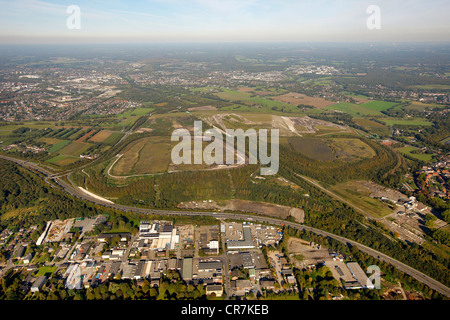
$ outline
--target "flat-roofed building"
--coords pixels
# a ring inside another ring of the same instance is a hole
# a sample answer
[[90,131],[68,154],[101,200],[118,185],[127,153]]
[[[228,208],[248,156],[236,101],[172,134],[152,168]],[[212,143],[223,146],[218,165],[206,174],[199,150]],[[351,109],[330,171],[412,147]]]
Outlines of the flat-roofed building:
[[140,260],[137,264],[136,271],[135,269],[134,279],[138,280],[139,279],[144,276],[143,275],[145,270],[146,261],[142,260]]
[[31,292],[39,292],[42,288],[46,282],[47,281],[47,277],[45,276],[41,276],[36,279],[31,287]]
[[191,280],[192,280],[193,274],[193,259],[191,258],[185,258],[183,259],[182,274],[182,278],[187,282]]
[[253,242],[250,225],[244,224],[242,228],[243,239],[241,240],[229,240],[227,241],[227,245],[228,249],[247,249],[254,248],[255,246]]
[[348,265],[347,266],[354,277],[358,282],[361,286],[362,288],[373,289],[374,289],[374,286],[370,280],[362,269],[357,262],[350,262],[346,264]]
[[234,290],[237,296],[238,295],[244,295],[248,293],[252,288],[251,281],[249,280],[245,280],[239,279],[237,280],[232,280],[231,282],[231,286]]
[[122,273],[122,279],[130,279],[134,278],[135,272],[136,274],[137,265],[132,263],[127,263],[129,264],[124,265]]
[[222,262],[218,260],[213,260],[215,261],[200,261],[198,265],[198,271],[204,271],[216,273],[222,273]]
[[223,294],[223,287],[222,285],[212,284],[206,286],[206,295],[210,295],[214,293],[216,296],[217,297],[221,297]]
[[243,268],[247,269],[254,268],[255,266],[254,261],[252,257],[252,254],[248,252],[243,252],[245,253],[241,253],[242,260],[243,264]]

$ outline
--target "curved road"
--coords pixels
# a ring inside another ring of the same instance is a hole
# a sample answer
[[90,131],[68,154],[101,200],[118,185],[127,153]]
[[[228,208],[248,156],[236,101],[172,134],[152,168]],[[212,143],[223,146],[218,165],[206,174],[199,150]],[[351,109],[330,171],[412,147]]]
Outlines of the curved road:
[[343,243],[348,243],[362,251],[376,258],[389,263],[396,267],[401,271],[411,276],[417,280],[427,285],[431,288],[450,298],[450,288],[417,270],[389,256],[357,242],[325,231],[301,224],[279,219],[269,217],[245,214],[203,212],[191,211],[162,210],[131,207],[122,205],[105,202],[90,196],[77,188],[70,185],[45,169],[34,163],[0,155],[0,158],[14,162],[22,166],[36,170],[45,175],[45,181],[50,184],[49,179],[54,181],[62,190],[74,196],[103,206],[128,212],[134,212],[146,214],[177,215],[190,215],[195,216],[202,215],[220,218],[237,219],[255,221],[279,225],[286,225],[290,227],[315,233],[319,235],[335,239]]

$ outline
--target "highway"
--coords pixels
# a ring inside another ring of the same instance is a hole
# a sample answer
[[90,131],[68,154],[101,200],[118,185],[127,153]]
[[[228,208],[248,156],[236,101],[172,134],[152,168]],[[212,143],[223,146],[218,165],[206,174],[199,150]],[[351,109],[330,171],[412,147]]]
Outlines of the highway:
[[357,242],[325,231],[297,223],[269,217],[245,214],[204,212],[194,211],[163,210],[139,208],[105,202],[90,196],[72,185],[70,185],[45,169],[34,163],[0,155],[0,158],[14,162],[24,167],[36,170],[45,175],[45,181],[54,187],[48,180],[52,180],[58,185],[60,189],[78,198],[103,206],[127,212],[135,212],[145,214],[166,215],[209,216],[217,218],[229,219],[248,220],[254,222],[267,223],[275,225],[285,225],[293,228],[312,232],[316,234],[334,239],[343,243],[348,243],[371,256],[375,258],[389,263],[412,277],[444,295],[450,298],[450,288],[430,277],[407,265],[389,256]]

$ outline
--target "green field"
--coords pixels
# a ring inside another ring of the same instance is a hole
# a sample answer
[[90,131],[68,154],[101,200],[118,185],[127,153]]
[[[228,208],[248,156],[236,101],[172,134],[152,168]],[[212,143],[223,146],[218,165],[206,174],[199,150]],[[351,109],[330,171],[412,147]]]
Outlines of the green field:
[[376,155],[375,151],[364,142],[357,138],[339,138],[325,139],[309,137],[289,137],[287,141],[290,147],[296,152],[298,152],[312,159],[326,161],[340,160],[343,161],[352,161],[370,158]]
[[77,157],[75,157],[63,155],[58,155],[48,160],[47,161],[47,162],[61,166],[63,166],[71,164],[75,162],[80,159]]
[[382,118],[379,120],[385,123],[385,124],[389,126],[398,125],[419,126],[430,126],[433,124],[429,121],[424,119],[418,118],[405,119],[387,118]]
[[111,170],[111,174],[120,176],[158,173],[165,172],[171,162],[171,151],[172,147],[169,137],[148,137],[137,140],[131,143],[121,152],[123,155],[116,163]]
[[334,151],[336,156],[339,160],[350,161],[371,158],[376,155],[375,151],[365,143],[359,139],[355,138],[335,138],[331,140],[330,145]]
[[89,143],[73,141],[72,142],[68,141],[71,142],[63,148],[58,149],[58,154],[54,157],[46,161],[47,162],[61,166],[69,165],[75,162],[80,159],[79,155],[84,153],[88,149],[93,145]]
[[360,115],[382,115],[382,113],[375,109],[371,109],[375,107],[375,105],[370,105],[368,106],[372,108],[364,107],[364,104],[360,105],[355,104],[347,102],[341,102],[343,103],[339,103],[323,108],[326,110],[332,110],[341,111],[355,116]]
[[257,111],[263,107],[266,111],[270,111],[273,107],[282,108],[290,112],[298,110],[296,107],[282,102],[269,99],[238,91],[231,90],[227,89],[222,89],[222,91],[214,94],[223,100],[227,100],[233,103],[238,103],[222,109],[223,110],[229,110],[252,111]]
[[103,143],[108,144],[113,144],[117,142],[123,135],[123,133],[119,132],[113,132],[110,136],[103,141]]
[[38,268],[36,271],[36,277],[43,276],[43,275],[47,275],[48,276],[52,274],[56,271],[57,267],[58,266],[45,266]]
[[325,140],[316,138],[289,137],[288,142],[292,149],[296,152],[301,153],[309,158],[317,160],[328,161],[335,160],[336,158],[333,151]]
[[398,151],[404,154],[406,154],[416,159],[427,162],[432,160],[433,159],[433,155],[431,154],[422,153],[416,154],[418,153],[413,153],[411,152],[415,150],[419,150],[418,148],[411,146],[406,146],[408,147],[399,148]]
[[398,104],[399,103],[374,100],[363,104],[361,105],[362,107],[377,111],[383,111],[388,109]]
[[68,145],[71,141],[69,140],[62,140],[52,145],[52,147],[48,150],[50,153],[54,153],[58,151]]
[[142,107],[138,108],[134,108],[136,109],[125,111],[124,113],[120,114],[125,117],[132,116],[141,116],[146,115],[150,113],[154,110],[154,108]]
[[357,181],[350,181],[338,184],[330,188],[332,192],[342,197],[342,198],[356,206],[370,215],[376,217],[382,217],[392,213],[392,209],[389,208],[385,203],[380,200],[370,197],[371,191]]
[[115,118],[120,119],[120,120],[125,119],[120,124],[114,125],[111,126],[111,129],[117,129],[121,127],[122,125],[126,126],[130,125],[136,121],[139,117],[144,116],[154,111],[154,108],[144,107],[139,107],[141,108],[136,108],[132,110],[128,110],[120,114],[115,115]]

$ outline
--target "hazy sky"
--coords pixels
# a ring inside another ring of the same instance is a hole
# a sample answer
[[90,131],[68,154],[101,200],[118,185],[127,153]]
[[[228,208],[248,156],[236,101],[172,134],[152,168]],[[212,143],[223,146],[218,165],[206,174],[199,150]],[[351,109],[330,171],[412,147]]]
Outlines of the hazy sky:
[[[68,0],[0,0],[0,43],[92,43],[158,41],[338,41],[450,41],[450,0],[247,0]],[[377,5],[381,10],[381,30],[368,30],[366,22],[370,15],[366,12],[369,5]],[[66,22],[70,15],[67,11],[69,5],[77,5],[80,9],[80,29],[68,29]]]

